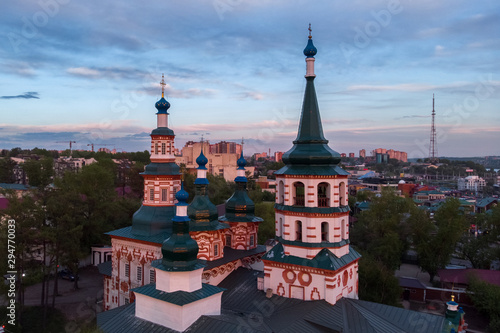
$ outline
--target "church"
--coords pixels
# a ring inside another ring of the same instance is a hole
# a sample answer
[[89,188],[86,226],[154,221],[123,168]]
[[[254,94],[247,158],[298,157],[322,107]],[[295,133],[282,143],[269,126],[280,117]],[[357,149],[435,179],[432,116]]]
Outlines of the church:
[[247,193],[243,151],[237,162],[236,190],[225,204],[225,215],[218,216],[217,209],[208,197],[207,160],[202,149],[197,159],[196,193],[190,204],[188,194],[183,188],[180,169],[173,155],[175,133],[168,126],[170,104],[164,97],[164,82],[162,78],[162,98],[156,103],[157,127],[151,133],[151,163],[144,168],[144,203],[134,215],[131,226],[109,232],[112,246],[112,260],[101,264],[99,268],[104,277],[104,311],[98,315],[97,324],[103,332],[388,332],[464,332],[464,313],[453,300],[447,303],[448,309],[445,316],[427,314],[364,301],[358,299],[358,265],[361,255],[350,246],[347,195],[348,172],[339,167],[340,155],[329,147],[324,136],[314,83],[314,63],[317,52],[309,29],[307,45],[303,52],[306,58],[306,85],[297,137],[292,148],[283,155],[284,167],[276,172],[275,238],[269,246],[257,245],[257,232],[262,219],[254,215],[255,206]]

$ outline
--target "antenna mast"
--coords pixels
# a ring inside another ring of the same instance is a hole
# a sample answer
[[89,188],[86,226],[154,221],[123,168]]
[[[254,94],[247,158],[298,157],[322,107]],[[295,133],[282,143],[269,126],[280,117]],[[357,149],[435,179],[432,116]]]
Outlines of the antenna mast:
[[433,100],[432,117],[432,121],[430,138],[429,155],[429,159],[431,164],[436,164],[438,161],[437,145],[436,138],[435,117],[434,98],[434,93],[433,96]]

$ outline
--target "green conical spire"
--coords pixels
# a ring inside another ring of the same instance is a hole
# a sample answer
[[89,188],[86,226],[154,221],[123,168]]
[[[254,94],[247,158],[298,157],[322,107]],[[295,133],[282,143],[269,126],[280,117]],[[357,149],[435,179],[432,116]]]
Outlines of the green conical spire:
[[315,76],[306,77],[306,86],[303,103],[297,138],[293,143],[295,144],[300,143],[322,143],[326,144],[329,142],[324,137],[319,109],[314,84]]
[[[287,166],[283,169],[279,170],[277,174],[286,173],[296,173],[297,170],[293,171],[288,168],[294,165],[327,165],[334,166],[340,162],[340,154],[334,151],[327,145],[328,141],[324,137],[319,109],[314,84],[315,75],[314,72],[314,56],[317,52],[312,42],[312,37],[309,35],[308,45],[304,51],[307,66],[306,75],[306,86],[303,103],[297,138],[294,142],[294,146],[287,152],[283,156],[283,161]],[[309,172],[306,170],[301,170],[300,173]]]

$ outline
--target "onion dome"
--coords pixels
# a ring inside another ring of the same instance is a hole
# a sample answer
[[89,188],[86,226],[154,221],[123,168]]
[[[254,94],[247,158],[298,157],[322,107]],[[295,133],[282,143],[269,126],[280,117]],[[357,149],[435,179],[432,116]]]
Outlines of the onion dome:
[[201,150],[199,157],[195,160],[199,166],[197,169],[197,177],[194,183],[195,185],[195,196],[187,209],[187,213],[190,219],[190,231],[202,231],[215,230],[229,228],[229,226],[218,221],[218,215],[217,207],[212,203],[208,197],[208,187],[209,183],[206,177],[207,168],[204,165],[209,162]]
[[189,233],[189,219],[186,208],[187,204],[186,202],[189,196],[182,186],[181,189],[176,195],[178,202],[176,205],[176,216],[172,219],[173,223],[172,233],[170,237],[163,242],[162,251],[163,258],[161,262],[164,270],[175,271],[187,271],[196,269],[198,266],[197,254],[199,249],[196,241],[192,239]]
[[196,169],[201,169],[205,170],[207,169],[205,165],[208,163],[208,160],[203,153],[203,151],[201,151],[200,154],[196,160],[196,163],[200,166]]
[[243,151],[240,157],[237,161],[238,168],[237,171],[237,176],[235,179],[236,189],[232,196],[227,201],[225,205],[226,215],[219,220],[226,222],[262,222],[262,219],[254,216],[255,208],[255,203],[249,198],[246,187],[247,181],[245,174],[245,169],[246,161],[243,156]]
[[314,57],[317,53],[317,49],[316,48],[313,44],[312,38],[313,37],[309,36],[308,42],[306,47],[303,52],[306,57],[310,58]]
[[170,108],[170,104],[163,96],[159,101],[155,103],[155,106],[158,111],[158,113],[164,113],[168,114],[167,110]]
[[189,197],[189,196],[188,192],[184,190],[183,184],[182,182],[181,189],[181,190],[176,193],[176,198],[178,201],[178,206],[186,206],[187,204],[186,202]]

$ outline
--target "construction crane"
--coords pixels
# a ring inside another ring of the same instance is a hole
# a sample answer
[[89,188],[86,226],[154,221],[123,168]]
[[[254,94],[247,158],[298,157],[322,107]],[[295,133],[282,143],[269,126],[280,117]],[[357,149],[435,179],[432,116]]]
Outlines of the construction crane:
[[71,141],[72,140],[68,141],[59,141],[55,143],[68,143],[69,141],[70,156],[72,152],[72,144],[77,142],[75,141]]

